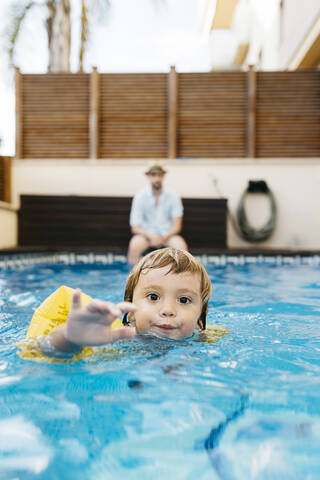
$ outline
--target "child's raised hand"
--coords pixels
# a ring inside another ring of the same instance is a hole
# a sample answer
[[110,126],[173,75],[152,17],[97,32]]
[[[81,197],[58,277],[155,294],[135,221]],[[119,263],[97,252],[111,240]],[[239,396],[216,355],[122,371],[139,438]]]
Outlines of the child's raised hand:
[[81,292],[79,289],[74,292],[72,300],[72,305],[67,322],[64,327],[64,336],[68,341],[80,346],[87,345],[100,345],[112,342],[122,338],[129,338],[135,335],[135,328],[129,327],[123,327],[114,329],[110,328],[113,322],[127,312],[132,312],[136,311],[136,307],[131,303],[127,302],[123,302],[116,304],[99,300],[94,300],[86,305],[81,305]]

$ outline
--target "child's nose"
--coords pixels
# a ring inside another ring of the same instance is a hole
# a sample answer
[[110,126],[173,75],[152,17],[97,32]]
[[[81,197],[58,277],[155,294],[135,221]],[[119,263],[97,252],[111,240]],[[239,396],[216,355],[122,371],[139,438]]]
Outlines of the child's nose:
[[165,300],[161,306],[160,313],[161,316],[167,317],[171,317],[176,315],[176,305],[174,301],[170,300]]

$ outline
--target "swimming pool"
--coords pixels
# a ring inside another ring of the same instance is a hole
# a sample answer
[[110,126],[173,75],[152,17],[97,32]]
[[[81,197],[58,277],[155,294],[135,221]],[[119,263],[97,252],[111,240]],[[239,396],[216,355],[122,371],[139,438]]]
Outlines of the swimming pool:
[[320,257],[209,257],[202,257],[212,279],[214,289],[207,323],[225,326],[231,332],[214,343],[203,343],[195,338],[179,342],[149,338],[118,342],[99,356],[79,362],[42,363],[20,359],[15,343],[23,338],[34,309],[55,289],[62,284],[80,288],[90,295],[120,301],[129,269],[120,255],[67,255],[1,257],[0,263],[0,479],[169,479],[215,479],[312,480],[320,478],[320,322]]

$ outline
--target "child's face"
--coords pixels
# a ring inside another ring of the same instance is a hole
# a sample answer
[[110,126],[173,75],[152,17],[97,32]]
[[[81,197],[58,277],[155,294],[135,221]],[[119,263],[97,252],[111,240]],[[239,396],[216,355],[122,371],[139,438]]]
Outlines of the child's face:
[[132,317],[131,322],[136,328],[138,333],[144,333],[153,334],[157,336],[173,339],[178,339],[192,336],[196,327],[201,313],[202,307],[200,288],[200,275],[187,272],[177,274],[175,273],[168,273],[170,267],[163,267],[148,270],[141,273],[137,284],[133,293],[133,302],[136,306],[137,310]]

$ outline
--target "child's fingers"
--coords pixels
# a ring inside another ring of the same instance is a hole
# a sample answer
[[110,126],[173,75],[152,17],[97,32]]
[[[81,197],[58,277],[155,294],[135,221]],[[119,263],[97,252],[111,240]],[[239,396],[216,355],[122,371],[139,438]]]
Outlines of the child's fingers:
[[106,302],[97,299],[92,301],[88,305],[88,310],[92,313],[98,313],[102,315],[106,315],[109,314],[113,317],[116,317],[121,315],[121,310],[114,303],[110,302]]
[[112,342],[125,338],[129,338],[133,337],[136,333],[136,329],[133,327],[120,327],[122,328],[117,328],[112,330],[110,333],[111,336],[110,341]]
[[117,306],[121,311],[122,315],[123,314],[127,312],[135,312],[137,309],[136,305],[130,302],[121,302],[117,304]]
[[100,311],[100,307],[98,301],[96,300],[92,300],[87,306],[88,310],[92,313],[96,313]]
[[81,291],[80,289],[76,289],[73,294],[72,299],[72,308],[77,308],[81,307]]
[[116,304],[115,304],[111,302],[103,302],[103,312],[105,313],[109,313],[114,317],[118,317],[121,315],[121,311]]

